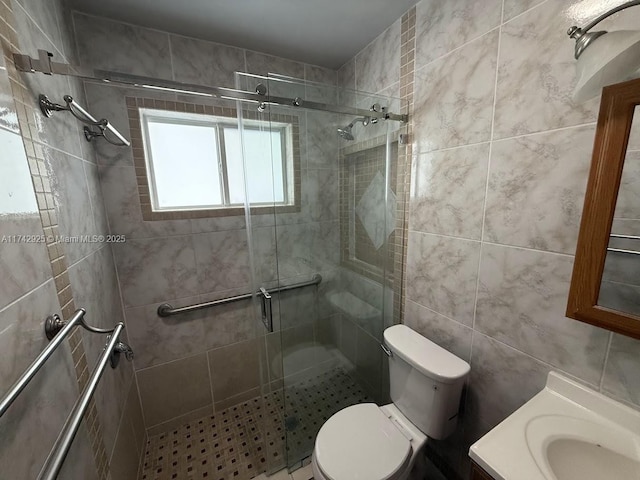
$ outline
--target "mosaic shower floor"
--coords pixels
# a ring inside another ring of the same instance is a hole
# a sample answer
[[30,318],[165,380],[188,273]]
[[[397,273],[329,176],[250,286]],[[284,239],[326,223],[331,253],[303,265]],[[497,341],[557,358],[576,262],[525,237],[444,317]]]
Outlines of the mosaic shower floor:
[[324,422],[334,413],[350,405],[371,401],[362,388],[340,367],[315,377],[303,380],[285,388],[284,399],[282,392],[271,393],[233,406],[209,416],[194,420],[172,430],[148,438],[141,480],[205,479],[210,480],[249,480],[268,470],[274,471],[285,467],[288,458],[289,466],[300,461],[311,454],[316,434]]

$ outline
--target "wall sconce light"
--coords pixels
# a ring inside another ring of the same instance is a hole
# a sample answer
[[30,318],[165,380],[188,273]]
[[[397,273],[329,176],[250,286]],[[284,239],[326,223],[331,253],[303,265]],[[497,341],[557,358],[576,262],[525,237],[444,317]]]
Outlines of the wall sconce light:
[[604,86],[621,82],[640,76],[640,30],[623,30],[611,32],[603,31],[589,32],[592,28],[603,20],[620,11],[633,6],[640,5],[640,0],[634,0],[622,4],[604,13],[582,28],[573,25],[567,32],[569,37],[576,40],[575,51],[575,57],[578,61],[577,67],[579,79],[573,94],[574,101],[583,102],[599,95]]

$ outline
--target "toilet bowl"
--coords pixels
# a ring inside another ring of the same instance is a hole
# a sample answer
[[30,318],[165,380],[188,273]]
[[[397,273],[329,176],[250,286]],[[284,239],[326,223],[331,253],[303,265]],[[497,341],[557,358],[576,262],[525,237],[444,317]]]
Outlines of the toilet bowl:
[[404,325],[396,325],[385,330],[384,340],[391,353],[389,364],[391,404],[381,406],[371,403],[350,406],[334,414],[321,428],[317,436],[312,457],[312,468],[315,480],[404,480],[408,477],[417,457],[429,438],[443,439],[455,430],[462,387],[470,369],[469,364]]
[[392,404],[380,407],[372,403],[367,403],[348,407],[335,414],[324,424],[318,437],[312,458],[312,468],[315,480],[351,479],[356,480],[403,480],[407,478],[418,453],[426,443],[427,437],[421,432]]

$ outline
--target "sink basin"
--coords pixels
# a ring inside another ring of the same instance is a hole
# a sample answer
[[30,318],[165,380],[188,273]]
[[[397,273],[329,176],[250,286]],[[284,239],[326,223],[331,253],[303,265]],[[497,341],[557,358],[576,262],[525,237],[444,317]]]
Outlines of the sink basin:
[[525,432],[528,447],[538,467],[548,479],[559,480],[575,480],[594,479],[621,480],[640,479],[640,452],[637,436],[613,424],[596,423],[588,420],[561,415],[543,415],[532,419],[527,424]]
[[555,372],[550,372],[544,389],[470,447],[469,456],[495,480],[640,480],[640,411],[635,410]]

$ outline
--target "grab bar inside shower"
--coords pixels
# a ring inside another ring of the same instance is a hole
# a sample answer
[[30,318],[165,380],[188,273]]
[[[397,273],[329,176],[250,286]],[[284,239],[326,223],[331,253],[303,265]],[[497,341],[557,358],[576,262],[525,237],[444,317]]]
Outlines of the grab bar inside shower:
[[91,332],[96,333],[110,333],[114,331],[113,329],[101,329],[87,324],[84,319],[85,309],[81,308],[76,311],[68,322],[62,321],[57,314],[49,316],[45,321],[45,333],[50,342],[47,346],[37,357],[19,378],[0,401],[0,416],[3,415],[53,353],[74,328],[79,325]]
[[116,326],[100,357],[84,391],[75,404],[64,425],[62,430],[46,460],[38,480],[56,480],[83,419],[84,415],[90,404],[91,400],[108,362],[118,347],[120,334],[124,328],[124,324],[120,321]]
[[[166,317],[198,310],[244,300],[252,298],[254,294],[250,293],[224,298],[183,307],[175,308],[170,303],[164,303],[159,306],[157,312],[159,317]],[[323,277],[319,274],[314,274],[310,281],[293,284],[266,290],[266,292],[270,294],[283,292],[308,286],[317,285],[321,283]]]

